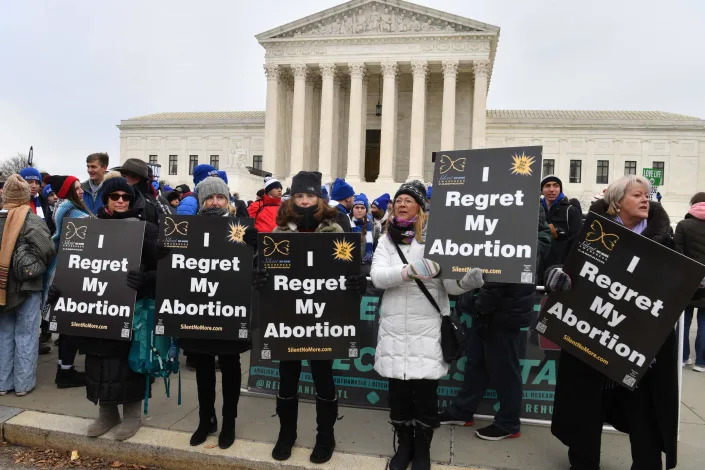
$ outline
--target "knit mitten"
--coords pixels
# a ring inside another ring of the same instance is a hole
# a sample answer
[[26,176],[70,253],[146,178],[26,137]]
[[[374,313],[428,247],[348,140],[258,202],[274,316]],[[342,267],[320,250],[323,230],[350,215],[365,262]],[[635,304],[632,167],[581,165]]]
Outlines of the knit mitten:
[[440,265],[431,260],[423,258],[422,259],[414,261],[403,268],[402,275],[405,280],[415,279],[424,280],[429,280],[438,275],[440,271]]
[[545,276],[545,287],[548,292],[564,292],[570,290],[572,286],[572,282],[568,274],[567,274],[559,267],[553,267],[548,270]]
[[466,291],[477,289],[483,286],[484,282],[481,269],[476,267],[467,272],[461,279],[457,281],[460,288]]

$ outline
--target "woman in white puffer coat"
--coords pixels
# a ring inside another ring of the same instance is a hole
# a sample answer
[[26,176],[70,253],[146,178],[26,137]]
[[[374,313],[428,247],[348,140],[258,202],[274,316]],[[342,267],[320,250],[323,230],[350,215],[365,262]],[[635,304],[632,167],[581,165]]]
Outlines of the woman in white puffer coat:
[[[389,465],[389,470],[403,470],[413,459],[412,470],[430,469],[430,445],[434,428],[438,426],[437,388],[439,379],[448,373],[448,364],[444,361],[440,343],[441,333],[441,316],[418,286],[416,279],[421,280],[440,308],[441,315],[450,315],[448,294],[460,294],[482,286],[482,271],[478,268],[471,269],[461,280],[443,280],[437,277],[441,270],[437,263],[424,258],[426,218],[423,208],[426,201],[426,188],[419,180],[401,184],[394,198],[392,212],[384,234],[380,239],[372,261],[371,276],[375,287],[385,290],[381,307],[380,322],[374,369],[382,376],[389,378],[389,394],[390,418],[398,439],[397,450]],[[397,246],[406,258],[406,262],[402,261]]]

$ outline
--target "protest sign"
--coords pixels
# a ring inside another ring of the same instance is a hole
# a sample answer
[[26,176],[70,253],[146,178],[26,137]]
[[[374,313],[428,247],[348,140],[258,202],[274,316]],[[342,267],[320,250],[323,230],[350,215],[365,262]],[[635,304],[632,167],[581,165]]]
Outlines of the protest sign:
[[262,359],[294,360],[299,359],[329,359],[358,357],[359,293],[345,289],[346,275],[359,273],[361,258],[361,239],[359,234],[343,233],[268,233],[258,235],[259,267],[269,272],[270,280],[259,292],[259,336]]
[[69,218],[63,220],[54,284],[61,294],[52,308],[49,317],[49,330],[62,334],[120,340],[130,340],[136,292],[126,285],[127,271],[139,269],[140,264],[145,223],[137,221]]
[[632,231],[619,224],[590,212],[563,269],[572,279],[572,289],[564,293],[551,293],[543,308],[535,329],[569,353],[629,389],[634,389],[674,326],[705,274],[705,266]]
[[[359,317],[358,338],[359,358],[341,358],[333,360],[333,376],[340,404],[344,406],[356,406],[377,409],[388,408],[388,380],[378,374],[373,368],[377,340],[379,311],[384,290],[376,289],[368,282],[368,288],[359,305]],[[535,419],[550,422],[553,409],[553,401],[556,379],[556,363],[559,353],[554,346],[545,347],[540,344],[540,336],[524,328],[519,336],[518,349],[520,368],[523,385],[522,418]],[[275,396],[279,390],[278,364],[261,358],[258,334],[253,333],[254,341],[248,379],[248,390]],[[463,386],[466,357],[450,363],[448,374],[439,380],[438,393],[438,404],[440,409],[448,408]],[[315,390],[309,363],[304,360],[298,392],[302,399],[315,400]],[[477,409],[476,416],[485,415],[493,416],[498,405],[497,395],[495,389],[489,388]],[[538,314],[542,294],[538,291],[535,296],[534,319]],[[471,316],[461,313],[460,321],[469,327],[471,323]],[[452,309],[455,303],[451,295],[450,304]]]
[[253,219],[245,218],[213,217],[167,215],[162,217],[160,225],[160,243],[171,252],[158,262],[155,310],[155,334],[199,339],[250,340],[250,315],[253,250],[243,239],[246,228],[255,226]]
[[434,172],[432,213],[429,219],[425,256],[439,263],[443,277],[459,279],[473,267],[482,268],[486,281],[535,284],[536,255],[541,159],[542,146],[437,152]]

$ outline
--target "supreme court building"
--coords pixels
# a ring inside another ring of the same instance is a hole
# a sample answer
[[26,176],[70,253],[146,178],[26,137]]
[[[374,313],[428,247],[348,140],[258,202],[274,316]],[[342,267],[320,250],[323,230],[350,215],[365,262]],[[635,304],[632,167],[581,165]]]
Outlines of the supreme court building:
[[191,182],[190,170],[199,163],[210,163],[227,171],[231,189],[252,200],[263,179],[252,168],[266,171],[287,182],[301,169],[321,171],[325,183],[340,175],[371,199],[384,192],[393,193],[399,183],[413,178],[430,182],[433,174],[432,151],[528,145],[543,145],[543,174],[556,174],[563,180],[565,194],[587,202],[616,178],[627,173],[641,174],[642,168],[663,168],[665,182],[659,189],[673,218],[681,218],[695,189],[705,189],[705,122],[701,118],[655,111],[486,110],[486,100],[501,28],[400,0],[354,0],[256,35],[264,51],[264,78],[267,86],[266,111],[158,113],[124,120],[119,124],[121,161],[134,157],[161,164],[161,177],[172,185]]

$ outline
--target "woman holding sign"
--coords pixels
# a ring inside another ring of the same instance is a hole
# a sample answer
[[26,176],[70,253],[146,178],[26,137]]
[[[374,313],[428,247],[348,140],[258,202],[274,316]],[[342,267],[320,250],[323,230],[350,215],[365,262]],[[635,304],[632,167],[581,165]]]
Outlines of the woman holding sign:
[[[86,354],[85,364],[86,374],[86,395],[89,400],[99,405],[99,417],[88,426],[87,434],[90,438],[100,436],[119,424],[115,432],[115,439],[125,441],[137,433],[141,425],[142,400],[145,394],[145,376],[134,372],[129,366],[128,359],[131,342],[125,341],[83,337],[81,340],[80,351]],[[122,176],[116,176],[104,179],[102,195],[104,207],[100,208],[97,215],[101,219],[118,220],[122,223],[132,223],[145,220],[145,208],[143,199],[136,199],[134,190]],[[137,291],[136,300],[154,297],[157,256],[156,244],[158,236],[158,228],[156,224],[147,221],[145,227],[140,270],[128,270],[126,282],[128,286]],[[118,405],[122,405],[123,413],[121,421]]]
[[437,388],[439,379],[448,373],[448,364],[444,361],[441,346],[441,315],[450,315],[449,294],[460,294],[483,286],[482,271],[478,268],[472,269],[459,280],[444,280],[439,278],[440,265],[424,258],[426,223],[427,219],[423,209],[426,202],[426,188],[419,180],[401,184],[394,197],[392,213],[386,225],[386,232],[380,239],[373,258],[371,276],[375,287],[385,290],[381,306],[379,331],[374,368],[381,376],[389,378],[389,394],[390,418],[398,439],[397,451],[389,464],[390,470],[404,470],[413,459],[413,470],[430,469],[430,445],[434,430],[439,425]]
[[[617,384],[570,354],[562,352],[559,361],[551,432],[569,447],[568,455],[572,470],[599,470],[602,425],[605,421],[630,436],[633,470],[660,470],[662,466],[661,452],[666,453],[666,469],[675,468],[677,458],[678,392],[676,334],[672,330],[636,389],[631,391]],[[661,205],[649,203],[650,182],[641,176],[626,175],[613,182],[606,190],[603,198],[593,203],[589,210],[619,223],[632,231],[670,248],[674,247],[669,218]],[[559,268],[552,268],[546,274],[546,290],[551,291],[568,291],[572,280]]]
[[[321,173],[301,171],[293,178],[291,188],[292,197],[283,203],[276,219],[277,226],[273,232],[331,232],[340,233],[344,230],[335,221],[338,213],[337,209],[326,204],[322,197],[321,180]],[[310,365],[316,392],[316,415],[317,429],[316,442],[309,459],[314,463],[323,463],[330,460],[335,446],[334,425],[338,415],[338,407],[337,394],[333,379],[332,360],[310,360]],[[297,437],[298,397],[297,393],[302,361],[296,360],[288,360],[279,362],[280,390],[277,399],[276,410],[280,423],[279,435],[271,456],[277,460],[288,460]],[[269,276],[265,270],[257,270],[253,284],[258,290],[269,281]],[[347,289],[364,289],[367,283],[356,276],[350,276],[345,284]]]
[[[217,420],[215,410],[216,384],[215,356],[218,356],[222,378],[222,392],[223,398],[221,431],[217,443],[222,450],[228,448],[233,444],[235,437],[235,424],[240,393],[241,379],[241,371],[240,354],[250,349],[251,345],[250,341],[182,338],[179,345],[189,353],[189,358],[196,362],[196,376],[199,407],[199,426],[190,438],[190,445],[197,446],[206,441],[208,435],[217,431]],[[206,217],[234,217],[235,209],[229,202],[229,187],[220,177],[207,177],[195,187],[199,203],[198,215]],[[246,243],[256,246],[256,231],[248,228],[243,237]]]

